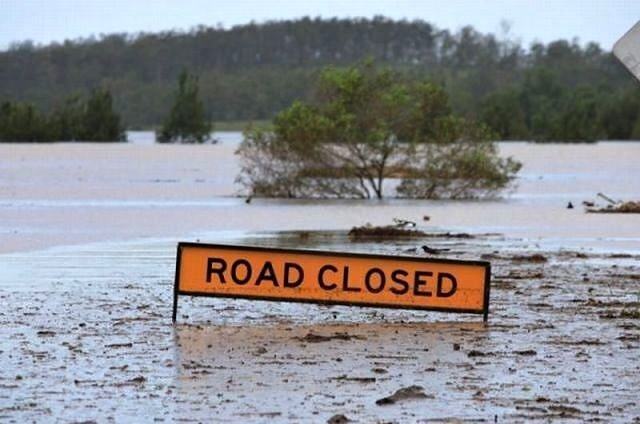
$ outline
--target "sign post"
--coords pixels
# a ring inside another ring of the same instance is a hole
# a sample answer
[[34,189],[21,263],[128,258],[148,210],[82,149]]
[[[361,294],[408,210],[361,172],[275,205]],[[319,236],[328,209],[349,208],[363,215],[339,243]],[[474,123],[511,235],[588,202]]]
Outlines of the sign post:
[[347,253],[190,243],[180,242],[177,249],[172,321],[176,321],[179,296],[199,296],[327,304],[482,314],[484,321],[488,320],[490,288],[490,266],[489,262]]

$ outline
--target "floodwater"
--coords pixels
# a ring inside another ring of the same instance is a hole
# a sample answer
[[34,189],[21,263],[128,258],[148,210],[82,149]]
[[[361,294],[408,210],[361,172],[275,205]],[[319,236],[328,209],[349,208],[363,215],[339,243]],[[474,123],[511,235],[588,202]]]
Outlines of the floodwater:
[[[82,243],[158,237],[187,238],[206,238],[210,232],[229,231],[248,233],[290,230],[344,230],[369,222],[375,225],[390,224],[393,216],[413,220],[431,229],[493,233],[523,239],[542,246],[633,251],[640,249],[640,215],[617,215],[585,214],[581,202],[585,200],[597,200],[596,193],[602,192],[616,199],[640,199],[640,142],[617,142],[571,145],[519,143],[502,143],[499,150],[524,162],[515,191],[490,201],[360,200],[335,200],[323,201],[254,199],[249,206],[239,195],[241,188],[233,183],[240,169],[234,155],[241,133],[218,133],[219,145],[147,145],[153,134],[145,132],[132,134],[130,144],[76,144],[0,145],[0,253]],[[565,209],[570,201],[576,208]]]
[[[502,143],[500,151],[524,162],[516,190],[500,199],[484,201],[316,201],[255,199],[247,205],[233,182],[239,168],[233,156],[239,133],[220,134],[218,145],[194,146],[153,145],[150,133],[135,133],[130,144],[0,145],[0,299],[4,306],[0,314],[0,420],[10,422],[39,421],[103,422],[140,421],[325,422],[339,413],[356,422],[487,421],[525,422],[561,419],[574,422],[640,420],[637,390],[640,372],[640,215],[585,214],[581,202],[602,192],[616,199],[640,199],[640,142],[573,145]],[[177,326],[170,319],[176,241],[181,240],[416,255],[419,244],[451,248],[448,257],[491,260],[493,272],[490,323],[484,325],[477,316],[219,299],[181,298]],[[415,220],[424,231],[444,234],[424,240],[354,242],[345,235],[353,225],[390,223],[393,217]],[[375,401],[409,386],[420,386],[423,396],[380,406]],[[447,238],[447,231],[472,233],[470,239]],[[526,259],[535,252],[544,258]]]

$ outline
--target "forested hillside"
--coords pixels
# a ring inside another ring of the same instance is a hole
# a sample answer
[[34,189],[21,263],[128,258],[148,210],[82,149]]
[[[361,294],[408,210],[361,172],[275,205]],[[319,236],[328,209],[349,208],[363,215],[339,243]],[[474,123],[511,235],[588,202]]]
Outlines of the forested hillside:
[[504,138],[564,139],[627,138],[640,136],[640,87],[608,50],[604,51],[596,44],[580,44],[561,40],[545,45],[523,46],[509,39],[480,33],[469,27],[453,32],[436,28],[424,21],[394,21],[385,19],[307,19],[250,24],[231,28],[198,27],[188,32],[168,32],[156,34],[112,35],[38,47],[24,41],[0,53],[0,101],[29,101],[45,112],[63,103],[69,95],[86,93],[98,87],[110,88],[118,111],[129,128],[149,127],[160,123],[169,110],[178,75],[184,69],[199,75],[200,90],[207,113],[213,121],[267,119],[296,100],[309,98],[313,80],[321,68],[328,65],[345,66],[369,57],[379,64],[392,66],[410,78],[426,77],[445,86],[455,112],[488,122]]

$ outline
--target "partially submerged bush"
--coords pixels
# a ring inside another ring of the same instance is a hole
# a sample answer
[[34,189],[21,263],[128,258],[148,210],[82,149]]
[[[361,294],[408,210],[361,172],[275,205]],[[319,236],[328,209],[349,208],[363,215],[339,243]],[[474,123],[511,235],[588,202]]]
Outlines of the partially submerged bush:
[[491,134],[486,127],[455,118],[449,118],[439,123],[438,140],[418,147],[413,159],[414,164],[407,177],[403,178],[397,189],[398,196],[412,198],[448,198],[457,199],[462,198],[485,197],[492,195],[507,187],[522,165],[511,158],[500,158],[497,153],[496,146],[491,140]]
[[401,179],[397,191],[398,196],[423,198],[472,197],[493,194],[509,185],[521,165],[511,159],[499,159],[490,133],[486,128],[451,115],[446,94],[441,88],[429,83],[406,83],[389,71],[379,71],[369,63],[343,70],[329,68],[321,75],[314,102],[307,104],[297,102],[276,116],[272,132],[248,128],[243,142],[237,152],[241,161],[241,172],[237,180],[254,196],[277,197],[321,197],[382,198],[385,179]]

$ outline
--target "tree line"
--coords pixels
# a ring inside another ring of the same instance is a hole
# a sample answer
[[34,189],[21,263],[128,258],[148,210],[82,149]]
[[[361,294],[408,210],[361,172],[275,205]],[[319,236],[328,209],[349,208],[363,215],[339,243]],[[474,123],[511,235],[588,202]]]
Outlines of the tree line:
[[146,128],[158,125],[169,112],[175,83],[184,68],[197,75],[205,116],[216,121],[256,120],[271,119],[295,101],[307,101],[314,98],[314,82],[327,65],[344,68],[368,58],[381,65],[391,67],[409,81],[427,81],[445,88],[453,111],[462,117],[483,121],[503,139],[580,140],[640,138],[640,90],[637,83],[611,53],[594,43],[560,40],[546,44],[536,43],[525,47],[507,34],[483,34],[468,26],[455,32],[437,28],[425,21],[397,21],[380,17],[372,19],[304,19],[239,25],[229,29],[201,26],[185,32],[116,34],[36,47],[30,42],[16,43],[0,55],[0,101],[27,102],[46,113],[59,109],[64,98],[107,86],[113,95],[114,106],[127,128]]
[[[105,88],[94,90],[86,101],[79,96],[73,96],[66,99],[62,106],[57,108],[48,115],[43,114],[31,104],[6,102],[0,104],[0,142],[42,142],[65,141],[102,142],[127,141],[126,134],[120,123],[120,116],[114,111],[111,93]],[[205,115],[203,103],[199,96],[198,78],[184,70],[180,75],[171,110],[156,133],[156,140],[161,143],[203,143],[210,140],[213,127]]]
[[126,141],[126,136],[118,115],[113,109],[113,100],[110,92],[105,89],[95,89],[87,99],[80,96],[70,96],[59,106],[47,114],[40,111],[32,104],[21,102],[15,102],[5,101],[0,104],[0,142],[39,142],[62,141],[92,141],[99,142]]

